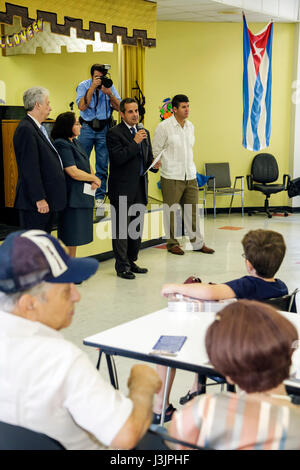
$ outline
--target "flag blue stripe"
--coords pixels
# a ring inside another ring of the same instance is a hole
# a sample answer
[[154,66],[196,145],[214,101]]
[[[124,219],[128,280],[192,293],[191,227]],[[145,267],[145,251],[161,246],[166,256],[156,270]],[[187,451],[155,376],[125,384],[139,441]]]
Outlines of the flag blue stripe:
[[247,126],[249,118],[249,93],[248,70],[248,62],[250,54],[250,42],[248,30],[246,21],[244,16],[244,23],[243,40],[244,44],[243,51],[244,66],[243,81],[243,141],[242,143],[245,148],[247,148]]
[[264,90],[261,82],[260,73],[259,73],[255,84],[254,91],[254,97],[252,106],[251,111],[251,127],[253,134],[253,150],[256,151],[260,149],[260,142],[258,132],[258,128],[259,122],[261,115],[261,104]]
[[268,147],[270,142],[271,128],[271,100],[272,78],[272,48],[273,30],[273,26],[272,24],[269,37],[266,48],[266,53],[268,54],[269,60],[269,66],[267,83],[267,87],[265,100],[266,110],[266,127],[265,131],[266,139],[266,144]]

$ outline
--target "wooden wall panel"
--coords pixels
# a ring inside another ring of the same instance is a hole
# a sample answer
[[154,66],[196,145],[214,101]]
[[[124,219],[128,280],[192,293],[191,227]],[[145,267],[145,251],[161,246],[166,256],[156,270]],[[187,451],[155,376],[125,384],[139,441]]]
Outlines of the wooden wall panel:
[[2,120],[2,136],[3,156],[4,178],[5,207],[13,207],[15,198],[16,188],[18,176],[18,172],[15,154],[13,144],[13,136],[16,129],[20,121],[18,120]]

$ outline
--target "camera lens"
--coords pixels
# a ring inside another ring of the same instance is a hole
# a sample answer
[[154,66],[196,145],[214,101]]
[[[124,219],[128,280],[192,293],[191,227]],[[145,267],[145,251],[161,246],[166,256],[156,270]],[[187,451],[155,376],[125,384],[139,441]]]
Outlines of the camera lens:
[[105,77],[102,77],[102,85],[106,88],[111,88],[112,84],[113,86],[113,81],[109,78]]

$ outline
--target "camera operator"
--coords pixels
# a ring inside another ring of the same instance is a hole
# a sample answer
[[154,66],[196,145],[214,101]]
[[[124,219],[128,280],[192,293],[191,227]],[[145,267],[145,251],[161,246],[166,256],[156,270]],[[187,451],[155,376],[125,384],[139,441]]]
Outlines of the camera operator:
[[108,152],[106,144],[106,135],[108,130],[112,125],[112,110],[119,110],[120,101],[121,99],[111,79],[107,77],[110,66],[106,64],[94,64],[91,68],[91,78],[80,83],[77,87],[77,96],[76,100],[80,113],[80,119],[82,126],[81,132],[79,140],[89,157],[93,147],[95,147],[96,161],[96,175],[101,181],[101,185],[96,192],[96,208],[101,206],[105,197],[108,169]]

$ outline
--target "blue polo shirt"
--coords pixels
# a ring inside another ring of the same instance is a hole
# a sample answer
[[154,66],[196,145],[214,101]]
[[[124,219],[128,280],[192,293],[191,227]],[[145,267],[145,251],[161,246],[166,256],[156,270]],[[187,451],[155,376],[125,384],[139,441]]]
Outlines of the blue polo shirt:
[[260,278],[255,277],[251,276],[244,276],[244,277],[224,283],[227,285],[233,290],[237,299],[262,300],[273,298],[281,297],[288,294],[288,290],[286,285],[281,280],[277,279],[272,282],[268,282]]
[[[96,108],[96,90],[95,90],[88,108],[84,111],[80,111],[80,115],[84,120],[89,121],[93,120],[95,118],[102,120],[109,118],[111,116],[110,101],[109,97],[99,90],[99,100]],[[85,96],[92,83],[92,79],[89,79],[82,82],[78,85],[76,89],[77,94],[76,101],[78,107],[80,99]],[[113,84],[111,88],[113,93],[118,100],[122,100]]]

